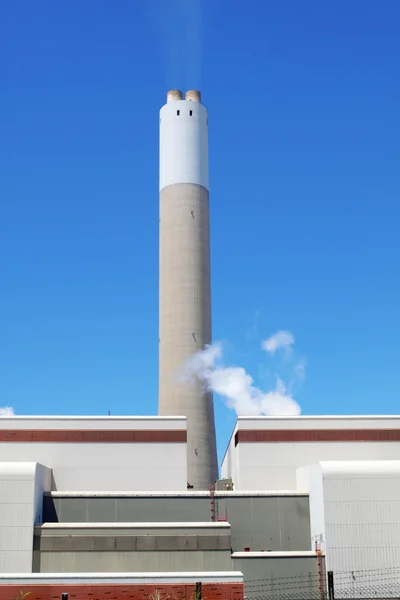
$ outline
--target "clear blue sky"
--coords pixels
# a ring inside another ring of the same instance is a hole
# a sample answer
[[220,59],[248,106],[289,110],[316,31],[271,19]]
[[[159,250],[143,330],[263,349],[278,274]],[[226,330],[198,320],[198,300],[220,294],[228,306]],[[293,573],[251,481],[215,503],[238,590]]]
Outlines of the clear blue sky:
[[[0,1],[0,258],[0,406],[11,405],[17,414],[155,414],[157,409],[158,347],[158,111],[169,88],[201,87],[210,117],[213,337],[227,342],[227,363],[244,366],[261,387],[265,357],[259,343],[279,328],[293,332],[298,353],[307,360],[305,380],[295,395],[304,413],[399,413],[400,313],[400,149],[400,35],[400,2],[396,0],[307,0],[203,2],[201,32],[192,18],[198,0],[179,1],[190,13],[179,21],[168,12],[176,0],[57,1]],[[215,398],[220,452],[224,447],[236,416]]]

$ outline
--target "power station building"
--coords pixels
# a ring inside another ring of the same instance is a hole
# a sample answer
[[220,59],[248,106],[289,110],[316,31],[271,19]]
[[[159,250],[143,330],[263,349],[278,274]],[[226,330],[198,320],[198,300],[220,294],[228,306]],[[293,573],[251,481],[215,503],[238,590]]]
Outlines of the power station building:
[[[100,586],[109,593],[126,586],[163,586],[169,575],[180,589],[198,579],[229,598],[239,599],[244,580],[248,599],[261,596],[254,581],[268,594],[282,599],[287,595],[288,577],[295,585],[297,594],[305,598],[325,598],[326,590],[325,572],[344,573],[391,572],[391,585],[400,583],[397,567],[400,554],[399,522],[400,499],[400,417],[278,417],[238,418],[222,464],[223,478],[207,491],[187,490],[187,433],[185,417],[7,417],[0,418],[0,586],[11,586],[22,577],[26,591],[42,590],[44,580],[53,591]],[[365,582],[362,577],[351,582],[352,598],[365,597]],[[349,597],[348,581],[341,592],[340,580],[336,584],[336,597]],[[379,590],[368,597],[383,597]]]
[[[30,600],[49,599],[67,593],[75,600],[107,596],[110,600],[169,597],[237,600],[263,598],[326,599],[328,571],[338,575],[335,584],[335,598],[398,598],[400,582],[400,416],[238,417],[218,474],[212,395],[198,383],[182,381],[178,372],[184,362],[211,340],[208,153],[208,116],[197,92],[172,91],[160,113],[160,361],[159,416],[140,417],[8,416],[0,417],[0,600],[30,593]],[[363,572],[390,573],[390,587],[367,583]]]

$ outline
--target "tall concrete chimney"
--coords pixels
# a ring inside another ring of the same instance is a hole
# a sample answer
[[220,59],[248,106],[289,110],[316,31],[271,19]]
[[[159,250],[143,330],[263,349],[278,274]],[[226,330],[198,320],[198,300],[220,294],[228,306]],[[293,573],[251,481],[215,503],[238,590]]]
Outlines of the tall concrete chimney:
[[187,416],[188,422],[188,483],[196,489],[205,490],[218,479],[218,469],[213,400],[212,393],[204,390],[200,382],[183,382],[179,380],[179,373],[188,358],[211,342],[210,238],[209,225],[208,121],[207,109],[202,105],[200,92],[193,90],[186,93],[185,100],[179,90],[171,90],[167,96],[167,102],[160,111],[160,255],[159,292],[159,415]]

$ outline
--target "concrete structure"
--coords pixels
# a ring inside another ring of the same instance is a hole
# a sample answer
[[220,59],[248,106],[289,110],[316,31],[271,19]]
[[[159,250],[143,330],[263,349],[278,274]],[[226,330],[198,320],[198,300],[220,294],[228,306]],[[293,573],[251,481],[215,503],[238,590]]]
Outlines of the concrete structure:
[[208,600],[220,600],[221,597],[227,600],[243,600],[243,576],[241,572],[219,572],[133,573],[96,574],[91,573],[34,574],[19,576],[8,574],[0,575],[0,600],[10,600],[10,598],[20,598],[21,594],[28,593],[30,600],[51,600],[55,598],[61,598],[62,593],[67,592],[70,598],[77,600],[87,600],[88,597],[103,598],[110,600],[143,600],[143,598],[173,598],[177,600],[182,600],[195,597],[197,583],[202,582],[202,594]]
[[398,416],[301,416],[299,417],[242,417],[238,418],[222,463],[222,477],[232,477],[236,490],[292,490],[297,488],[297,471],[299,467],[311,465],[320,461],[395,460],[400,456],[400,420]]
[[4,461],[16,463],[30,461],[38,462],[52,470],[51,490],[82,490],[95,491],[100,489],[108,491],[131,490],[185,490],[187,485],[186,466],[186,419],[182,417],[175,418],[167,417],[26,417],[8,416],[0,418],[0,455]]
[[187,92],[185,101],[180,91],[169,91],[166,105],[160,110],[160,232],[159,317],[159,415],[185,415],[188,420],[188,484],[195,489],[205,490],[218,479],[218,469],[212,393],[205,390],[199,381],[182,380],[182,370],[186,361],[199,350],[211,342],[210,234],[209,219],[208,128],[208,116],[206,108],[201,104],[200,93],[196,91]]

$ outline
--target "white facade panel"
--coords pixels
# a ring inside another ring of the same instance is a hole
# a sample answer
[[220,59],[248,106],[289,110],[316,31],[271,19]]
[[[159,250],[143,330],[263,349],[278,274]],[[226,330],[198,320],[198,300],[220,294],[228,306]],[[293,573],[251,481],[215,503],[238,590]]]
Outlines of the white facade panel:
[[201,103],[185,100],[170,101],[160,110],[160,190],[169,185],[180,183],[198,184],[209,190],[208,161],[208,119],[207,110]]
[[348,597],[356,598],[369,597],[391,597],[398,594],[400,582],[400,572],[398,568],[400,561],[400,461],[358,461],[323,463],[312,466],[309,471],[310,516],[311,530],[320,531],[320,515],[324,514],[324,539],[322,547],[326,555],[326,568],[336,573],[335,584],[335,598]]
[[315,550],[315,543],[318,543],[320,549],[325,552],[325,540],[326,538],[325,523],[323,480],[321,476],[321,467],[319,463],[310,467],[304,467],[297,470],[297,484],[298,488],[309,492],[310,528],[310,547]]
[[[232,478],[235,485],[235,491],[236,489],[240,490],[240,487],[237,487],[239,479],[239,471],[238,467],[239,459],[239,454],[236,449],[232,439],[231,439],[224,456],[221,467],[221,478],[227,479]],[[258,487],[253,489],[259,489]]]
[[235,450],[239,464],[234,481],[235,490],[250,490],[259,489],[288,490],[297,488],[296,470],[300,467],[314,464],[319,461],[374,460],[392,460],[400,456],[400,442],[307,442],[302,443],[252,443],[238,444]]
[[137,443],[131,444],[125,443],[5,443],[0,445],[1,456],[8,461],[25,461],[29,458],[47,465],[53,472],[53,483],[52,488],[58,491],[97,491],[144,490],[148,491],[159,490],[182,490],[187,488],[186,463],[186,443]]
[[28,573],[32,571],[32,550],[21,550],[13,551],[9,550],[3,551],[0,550],[0,573]]
[[297,469],[315,464],[320,461],[355,461],[396,460],[400,455],[400,441],[315,441],[289,442],[285,441],[251,442],[236,442],[236,434],[240,435],[240,431],[266,431],[274,433],[281,431],[314,431],[345,430],[349,431],[366,430],[400,430],[400,417],[395,416],[347,417],[337,416],[333,417],[239,417],[227,449],[222,466],[223,477],[232,477],[235,490],[241,491],[258,489],[263,490],[288,490],[297,488]]
[[[71,442],[14,442],[0,442],[0,453],[2,460],[14,463],[29,461],[41,463],[52,469],[52,489],[60,491],[125,491],[187,490],[187,470],[186,443],[182,442],[155,443]],[[114,431],[139,430],[159,431],[186,430],[186,421],[185,417],[126,418],[122,417],[6,417],[0,419],[0,430],[16,431],[21,430],[61,430],[65,431],[82,430],[87,431],[110,430]],[[34,482],[17,481],[15,485],[5,481],[3,494],[14,496],[20,494],[19,486],[33,486]],[[40,520],[40,505],[37,505],[38,511],[35,516]]]
[[36,520],[42,513],[43,493],[50,490],[51,473],[49,469],[33,462],[23,462],[19,463],[0,463],[0,573],[11,572],[32,572],[33,533]]

